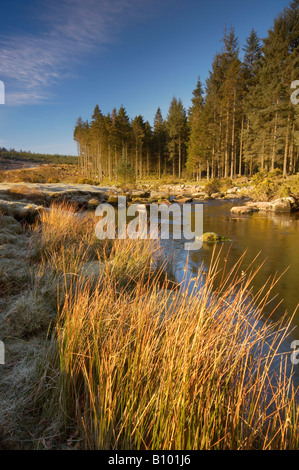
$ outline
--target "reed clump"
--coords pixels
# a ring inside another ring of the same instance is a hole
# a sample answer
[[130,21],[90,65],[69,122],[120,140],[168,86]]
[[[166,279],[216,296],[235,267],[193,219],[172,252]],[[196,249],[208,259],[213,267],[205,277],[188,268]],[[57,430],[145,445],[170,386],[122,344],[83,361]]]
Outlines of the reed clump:
[[[33,399],[38,403],[40,413],[52,421],[59,416],[66,429],[71,429],[78,447],[86,449],[151,449],[155,450],[244,449],[298,449],[299,416],[296,390],[289,372],[290,356],[280,353],[281,345],[289,331],[291,318],[284,317],[278,324],[263,315],[263,310],[270,298],[276,279],[270,281],[254,294],[251,287],[258,269],[251,266],[244,275],[241,269],[241,260],[227,273],[220,262],[220,256],[216,248],[208,273],[201,268],[191,287],[183,282],[179,289],[173,290],[157,260],[159,247],[150,241],[114,240],[108,250],[96,250],[100,267],[94,277],[85,277],[84,266],[90,261],[94,239],[89,225],[73,214],[56,216],[60,209],[55,207],[52,213],[43,215],[41,227],[37,228],[38,242],[45,256],[44,264],[50,272],[59,268],[62,299],[60,303],[47,366]],[[73,254],[66,246],[73,246],[78,260],[76,272],[69,271],[70,266],[74,267]]]

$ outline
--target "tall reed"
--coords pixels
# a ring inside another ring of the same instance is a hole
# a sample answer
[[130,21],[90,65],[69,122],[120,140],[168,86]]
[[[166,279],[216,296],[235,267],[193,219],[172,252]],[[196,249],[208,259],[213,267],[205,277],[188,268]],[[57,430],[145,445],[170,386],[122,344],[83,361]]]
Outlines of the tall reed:
[[[242,272],[242,259],[228,272],[220,262],[220,254],[215,251],[208,273],[200,268],[192,287],[183,282],[179,289],[174,290],[157,262],[158,246],[149,241],[115,240],[107,250],[97,251],[97,260],[102,269],[87,278],[84,269],[92,256],[93,239],[91,234],[74,213],[67,219],[58,207],[58,211],[46,215],[38,232],[38,242],[46,256],[48,270],[62,273],[58,281],[62,283],[63,299],[59,309],[54,343],[57,347],[60,373],[55,375],[53,391],[66,418],[66,424],[78,429],[82,447],[88,449],[176,449],[298,449],[298,396],[289,373],[289,357],[280,353],[280,348],[289,330],[292,318],[285,317],[278,324],[262,314],[277,280],[273,279],[254,293],[251,286],[259,268],[250,265],[245,276]],[[63,220],[68,220],[71,231],[64,226]],[[57,212],[61,220],[57,222]]]
[[238,274],[238,265],[225,277],[215,293],[213,283],[219,267],[217,258],[211,266],[204,286],[200,281],[203,272],[198,273],[197,288],[191,293],[161,289],[156,281],[144,283],[144,271],[136,275],[134,292],[118,291],[108,272],[103,285],[95,289],[77,279],[75,288],[67,298],[58,321],[58,335],[64,404],[69,413],[75,416],[84,436],[84,447],[94,449],[272,449],[296,448],[298,444],[298,408],[295,400],[296,394],[290,377],[286,375],[287,358],[279,355],[279,348],[287,333],[288,324],[283,320],[279,325],[263,319],[262,308],[269,298],[271,286],[252,297],[250,287],[255,271],[244,280]]

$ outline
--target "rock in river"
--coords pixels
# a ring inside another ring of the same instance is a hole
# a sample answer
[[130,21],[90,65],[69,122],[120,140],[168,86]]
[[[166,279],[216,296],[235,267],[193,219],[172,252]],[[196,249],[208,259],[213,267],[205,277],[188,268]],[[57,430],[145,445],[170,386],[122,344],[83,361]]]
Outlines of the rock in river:
[[277,213],[290,213],[291,211],[291,204],[288,198],[283,198],[281,199],[275,200],[272,204],[272,210]]
[[249,215],[254,214],[252,213],[258,210],[252,207],[244,206],[235,206],[231,208],[231,213],[241,215]]
[[246,203],[246,206],[253,209],[260,211],[263,211],[279,213],[290,213],[292,210],[291,198],[281,198],[273,201],[255,202],[250,202]]
[[229,241],[229,239],[225,237],[223,237],[214,232],[206,232],[200,237],[200,240],[206,243],[216,243],[225,241]]

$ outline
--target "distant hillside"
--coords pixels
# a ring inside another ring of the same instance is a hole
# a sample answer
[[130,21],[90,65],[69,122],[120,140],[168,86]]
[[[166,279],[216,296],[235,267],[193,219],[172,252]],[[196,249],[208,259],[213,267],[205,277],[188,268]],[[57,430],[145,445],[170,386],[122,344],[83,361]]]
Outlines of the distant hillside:
[[26,161],[40,163],[66,164],[75,164],[78,162],[78,158],[75,156],[58,155],[58,154],[53,155],[49,154],[44,154],[34,153],[27,151],[17,151],[13,149],[8,150],[4,147],[0,149],[0,160],[2,159],[9,160]]

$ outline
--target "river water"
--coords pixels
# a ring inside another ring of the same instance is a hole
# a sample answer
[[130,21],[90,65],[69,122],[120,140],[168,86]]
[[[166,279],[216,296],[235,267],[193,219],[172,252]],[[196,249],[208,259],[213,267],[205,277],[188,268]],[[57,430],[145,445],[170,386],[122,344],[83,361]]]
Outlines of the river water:
[[[272,276],[276,274],[280,275],[287,270],[273,290],[271,297],[272,301],[266,305],[264,312],[265,318],[270,315],[273,320],[279,320],[287,310],[287,315],[291,315],[299,303],[299,214],[281,214],[257,212],[249,216],[231,215],[230,208],[239,204],[234,201],[228,201],[215,200],[203,202],[203,232],[215,232],[224,237],[228,237],[231,241],[221,243],[216,246],[218,251],[222,245],[221,257],[227,259],[227,266],[232,267],[240,258],[246,252],[241,269],[245,271],[259,253],[258,259],[253,263],[256,268],[264,261],[263,266],[254,279],[252,288],[256,291]],[[201,249],[187,252],[184,248],[184,240],[170,240],[163,242],[166,252],[166,256],[174,256],[174,263],[173,268],[176,279],[181,282],[184,276],[188,278],[195,277],[201,264],[208,270],[214,246],[204,243]],[[299,308],[291,324],[294,330],[287,338],[283,346],[283,351],[290,351],[292,340],[299,340]],[[295,381],[299,385],[299,364],[294,367]],[[277,306],[282,299],[281,305]],[[274,307],[277,308],[273,314]]]
[[[299,303],[299,213],[289,214],[278,214],[267,212],[257,212],[252,215],[241,215],[231,214],[230,209],[240,203],[235,200],[211,200],[202,202],[203,206],[203,232],[214,232],[230,240],[216,245],[216,251],[221,250],[221,256],[220,269],[226,262],[226,272],[246,253],[242,262],[241,270],[245,271],[251,265],[251,270],[263,264],[252,282],[253,293],[258,291],[269,279],[276,275],[282,277],[272,290],[270,297],[263,311],[265,321],[270,315],[272,320],[279,321],[287,312],[287,319],[293,314]],[[191,280],[190,285],[192,289],[192,278],[196,278],[199,269],[202,265],[204,270],[208,270],[211,260],[215,245],[204,243],[200,249],[189,251],[184,248],[186,239],[173,240],[171,236],[170,240],[161,240],[164,256],[168,259],[174,259],[172,269],[175,278],[179,282]],[[279,352],[292,352],[291,343],[295,340],[299,340],[299,307],[292,321],[290,331]],[[299,387],[299,364],[294,366],[294,384]],[[193,212],[196,203],[192,203],[191,207]],[[133,217],[127,217],[127,221],[131,221]],[[170,226],[173,218],[170,214]]]

